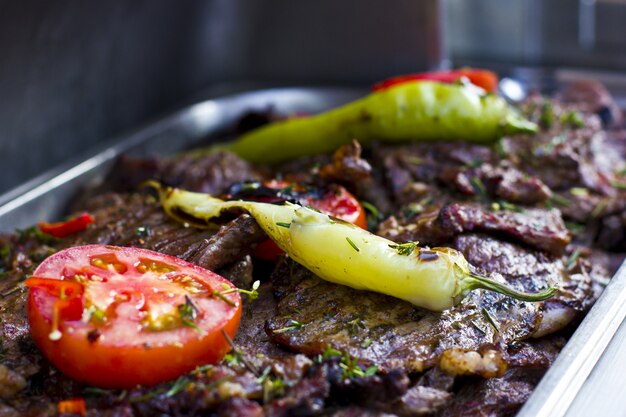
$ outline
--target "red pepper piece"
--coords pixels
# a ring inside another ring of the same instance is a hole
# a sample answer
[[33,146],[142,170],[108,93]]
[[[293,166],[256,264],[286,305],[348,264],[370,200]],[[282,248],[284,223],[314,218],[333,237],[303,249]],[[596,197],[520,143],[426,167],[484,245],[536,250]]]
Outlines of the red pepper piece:
[[84,213],[65,222],[49,223],[42,222],[37,224],[42,232],[58,238],[66,237],[77,233],[86,229],[88,225],[95,222],[95,219],[88,213]]
[[77,414],[84,417],[87,413],[85,401],[83,398],[74,398],[72,399],[64,400],[58,402],[58,410],[59,414],[68,413]]
[[467,68],[463,69],[450,71],[439,71],[410,74],[389,78],[374,85],[373,91],[383,90],[391,87],[405,83],[423,80],[436,81],[444,83],[453,83],[464,77],[468,79],[471,83],[480,87],[491,93],[496,93],[498,85],[498,77],[494,72],[480,69],[471,69]]

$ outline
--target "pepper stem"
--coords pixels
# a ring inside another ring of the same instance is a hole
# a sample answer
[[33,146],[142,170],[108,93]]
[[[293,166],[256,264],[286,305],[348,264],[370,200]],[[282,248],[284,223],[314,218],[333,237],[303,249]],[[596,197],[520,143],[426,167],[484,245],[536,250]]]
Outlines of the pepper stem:
[[465,290],[481,289],[485,289],[497,292],[518,300],[533,302],[543,301],[553,297],[559,289],[556,287],[550,287],[544,290],[534,293],[529,293],[516,290],[506,285],[489,278],[469,273],[467,277],[463,279],[463,286]]

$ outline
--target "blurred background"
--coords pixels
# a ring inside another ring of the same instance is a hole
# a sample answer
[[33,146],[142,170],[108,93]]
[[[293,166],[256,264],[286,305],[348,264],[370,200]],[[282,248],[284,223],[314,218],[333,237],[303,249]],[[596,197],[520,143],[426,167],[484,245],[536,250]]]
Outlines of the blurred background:
[[0,194],[71,158],[80,157],[97,144],[197,100],[247,89],[286,85],[352,85],[365,87],[380,79],[400,73],[465,65],[486,66],[523,81],[526,85],[548,88],[558,74],[564,78],[593,73],[605,81],[623,85],[619,71],[626,68],[626,0],[342,0],[295,1],[291,0],[189,0],[182,2],[167,0],[110,0],[106,1],[58,0],[53,2],[0,0]]

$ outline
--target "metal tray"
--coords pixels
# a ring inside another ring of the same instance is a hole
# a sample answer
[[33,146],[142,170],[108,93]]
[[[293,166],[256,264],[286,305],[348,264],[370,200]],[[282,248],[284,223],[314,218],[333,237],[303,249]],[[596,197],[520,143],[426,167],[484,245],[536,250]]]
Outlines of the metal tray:
[[[141,129],[110,141],[92,154],[81,157],[40,176],[0,197],[0,231],[11,231],[16,228],[30,226],[38,221],[56,219],[62,215],[68,199],[83,188],[102,179],[115,158],[122,153],[138,156],[171,154],[202,142],[207,143],[230,128],[238,117],[248,110],[273,108],[281,113],[318,112],[354,99],[362,95],[363,90],[340,88],[292,88],[263,90],[239,94],[205,101],[192,105]],[[621,324],[626,314],[626,265],[622,267],[613,278],[603,294],[576,331],[528,401],[517,417],[557,417],[565,415]]]

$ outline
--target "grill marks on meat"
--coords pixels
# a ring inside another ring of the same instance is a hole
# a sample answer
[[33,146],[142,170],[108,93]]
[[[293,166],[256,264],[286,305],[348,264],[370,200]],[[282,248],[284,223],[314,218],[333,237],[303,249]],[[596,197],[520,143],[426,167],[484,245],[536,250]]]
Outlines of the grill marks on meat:
[[[273,282],[279,296],[277,316],[269,321],[266,330],[273,340],[291,350],[311,355],[322,353],[329,346],[385,369],[401,368],[413,372],[419,372],[437,365],[445,352],[457,349],[485,354],[491,351],[496,351],[495,364],[504,356],[507,346],[521,340],[558,331],[587,308],[596,299],[589,276],[583,272],[567,274],[561,260],[548,258],[545,254],[485,236],[465,235],[457,237],[454,244],[475,266],[521,290],[536,291],[543,289],[550,283],[562,283],[562,289],[554,299],[541,303],[525,303],[488,291],[471,293],[457,306],[440,314],[418,309],[407,303],[379,294],[356,290],[322,281],[298,265],[285,260],[273,274]],[[292,319],[302,323],[301,328],[289,328]],[[475,373],[488,375],[491,371],[476,367]]]
[[[197,415],[250,416],[333,415],[337,416],[510,415],[521,406],[565,342],[554,334],[587,309],[599,294],[599,283],[610,267],[589,263],[601,255],[584,247],[601,241],[604,248],[626,248],[626,238],[618,234],[626,223],[624,192],[611,184],[622,179],[612,170],[624,166],[626,153],[622,132],[607,133],[600,128],[600,120],[604,98],[591,110],[584,109],[574,93],[563,97],[573,105],[552,104],[553,121],[540,135],[505,139],[498,148],[461,143],[433,143],[383,147],[376,144],[364,160],[357,142],[338,149],[333,158],[318,156],[285,163],[276,171],[293,181],[342,182],[359,197],[375,204],[381,212],[395,214],[380,226],[380,233],[398,242],[419,240],[421,244],[455,246],[480,271],[521,290],[537,291],[556,281],[562,285],[556,298],[542,303],[522,303],[488,291],[475,291],[454,308],[440,314],[429,312],[389,297],[324,282],[289,260],[280,261],[269,282],[262,283],[259,300],[245,303],[241,327],[234,341],[239,351],[223,363],[151,388],[138,388],[123,395],[115,390],[87,400],[91,416]],[[64,240],[57,246],[93,243],[139,246],[178,256],[222,274],[247,289],[253,280],[249,251],[265,236],[250,216],[241,216],[217,230],[205,231],[187,228],[169,220],[149,196],[105,194],[102,187],[84,195],[81,208],[95,214],[96,224],[77,236]],[[24,257],[11,252],[11,272],[0,281],[0,289],[12,291],[0,300],[3,317],[0,327],[4,352],[0,369],[1,395],[10,398],[0,412],[56,415],[55,401],[83,395],[82,386],[54,371],[42,360],[28,337],[25,310],[25,289],[18,281],[44,256],[54,250],[35,238],[20,243]],[[132,191],[145,179],[156,178],[172,186],[218,194],[234,182],[266,178],[270,170],[254,167],[230,154],[216,154],[198,158],[119,160],[105,187],[117,191]],[[356,358],[363,369],[373,363],[381,368],[374,376],[345,378],[341,357],[321,355],[329,345]],[[543,98],[532,97],[525,111],[542,124]],[[586,227],[573,245],[561,215]],[[585,128],[575,128],[564,118],[571,109],[582,109]],[[581,256],[570,263],[565,258],[579,248]],[[554,198],[565,197],[571,205]],[[253,125],[265,120],[253,118]]]
[[201,230],[185,227],[167,217],[160,206],[149,196],[137,194],[128,195],[108,194],[91,203],[88,208],[96,220],[87,230],[64,242],[67,247],[91,243],[142,247],[185,259],[211,270],[217,270],[242,259],[260,242],[265,239],[265,234],[249,215],[239,216],[216,231],[208,230]]

